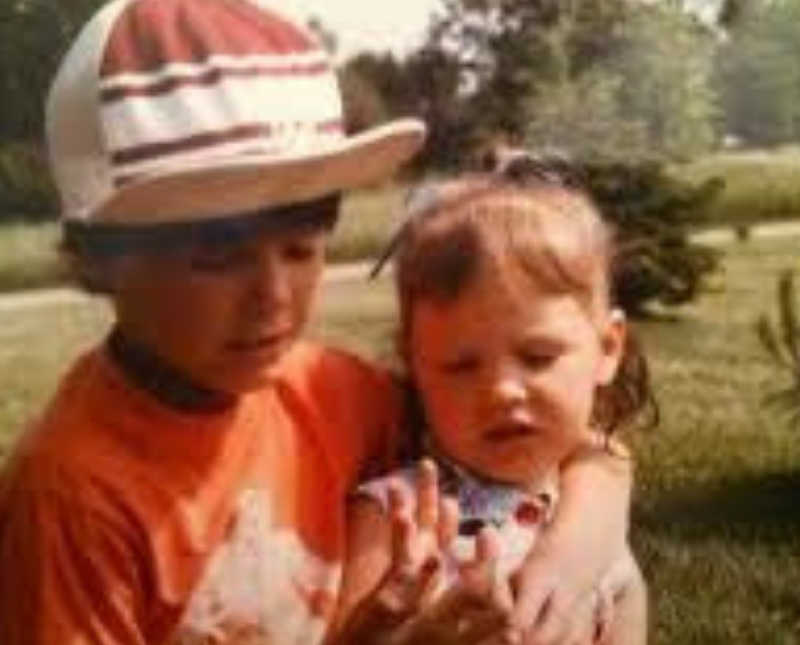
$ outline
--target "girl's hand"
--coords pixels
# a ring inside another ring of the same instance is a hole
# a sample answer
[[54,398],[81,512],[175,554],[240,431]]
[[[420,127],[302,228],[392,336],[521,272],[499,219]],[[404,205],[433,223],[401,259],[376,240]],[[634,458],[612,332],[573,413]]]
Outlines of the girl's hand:
[[391,565],[378,590],[378,594],[392,606],[411,614],[430,604],[440,594],[444,573],[444,552],[450,542],[456,535],[458,523],[458,510],[456,500],[440,497],[438,485],[438,473],[435,465],[429,458],[420,462],[416,484],[416,503],[412,498],[409,489],[400,482],[394,483],[389,492],[389,512],[392,531]]
[[344,644],[399,643],[402,635],[398,631],[403,624],[433,602],[440,592],[443,580],[443,551],[456,534],[458,523],[458,509],[455,500],[442,498],[439,493],[437,469],[431,460],[424,460],[420,463],[414,492],[400,480],[392,485],[389,492],[390,558],[388,569],[374,590],[358,604],[343,626],[335,642]]
[[478,536],[475,560],[460,566],[460,582],[443,592],[445,551],[457,532],[458,508],[454,500],[442,499],[439,493],[437,467],[428,459],[420,464],[415,493],[416,505],[408,487],[399,482],[390,490],[391,548],[391,561],[388,571],[375,590],[360,603],[347,620],[334,643],[342,645],[483,645],[490,636],[492,644],[498,641],[508,623],[511,597],[508,587],[500,587],[495,573],[499,548],[496,534],[491,530],[485,530]]
[[394,645],[496,645],[514,642],[508,631],[510,610],[512,605],[510,590],[506,581],[499,579],[496,574],[499,551],[498,537],[493,529],[485,529],[477,536],[476,555],[474,560],[461,566],[459,581],[406,621],[390,641]]

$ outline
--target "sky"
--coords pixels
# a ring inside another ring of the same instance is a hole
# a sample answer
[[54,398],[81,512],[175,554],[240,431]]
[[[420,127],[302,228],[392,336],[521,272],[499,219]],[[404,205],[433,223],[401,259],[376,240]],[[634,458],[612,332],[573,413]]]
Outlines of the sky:
[[[319,18],[326,29],[334,32],[338,39],[337,59],[344,60],[361,50],[384,51],[388,49],[401,56],[408,53],[421,43],[424,38],[430,17],[439,5],[437,0],[281,0],[282,7],[289,4],[307,20],[312,17]],[[722,0],[684,0],[686,6],[706,19],[714,18]],[[645,0],[651,2],[660,0]]]
[[338,57],[344,59],[363,49],[378,51],[390,50],[400,55],[407,53],[421,43],[424,37],[430,16],[437,6],[437,0],[289,0],[298,12],[307,17],[315,16],[319,18],[326,29],[333,31],[338,39]]

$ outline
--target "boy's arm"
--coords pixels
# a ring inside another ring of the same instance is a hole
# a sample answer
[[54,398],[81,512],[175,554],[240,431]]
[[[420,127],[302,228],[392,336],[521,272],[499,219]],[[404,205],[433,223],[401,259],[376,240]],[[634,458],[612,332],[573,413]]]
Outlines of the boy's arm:
[[514,624],[526,634],[526,643],[560,643],[564,635],[574,633],[578,627],[590,634],[593,623],[593,594],[603,575],[625,551],[633,465],[627,449],[613,441],[609,447],[586,444],[561,466],[561,493],[554,520],[539,539],[515,578],[515,607],[513,617]]
[[126,540],[115,530],[86,509],[68,505],[52,493],[28,492],[4,498],[0,528],[0,640],[3,645],[51,645],[58,643],[77,645],[100,643],[111,645],[144,645],[145,639],[138,626],[141,607],[141,587],[137,568]]

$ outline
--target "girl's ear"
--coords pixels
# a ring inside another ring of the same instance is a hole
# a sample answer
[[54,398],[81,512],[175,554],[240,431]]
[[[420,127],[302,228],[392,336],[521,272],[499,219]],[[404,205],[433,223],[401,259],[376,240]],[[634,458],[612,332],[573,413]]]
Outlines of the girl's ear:
[[609,313],[600,331],[601,355],[600,361],[598,366],[597,379],[599,385],[608,385],[613,381],[622,358],[625,346],[627,331],[627,322],[624,312],[618,308],[614,308]]

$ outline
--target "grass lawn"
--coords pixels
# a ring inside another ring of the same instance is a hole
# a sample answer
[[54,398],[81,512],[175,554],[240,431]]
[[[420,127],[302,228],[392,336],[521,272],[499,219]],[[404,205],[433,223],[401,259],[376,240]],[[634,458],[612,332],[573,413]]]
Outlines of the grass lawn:
[[[58,251],[60,239],[60,228],[57,222],[47,221],[35,223],[0,223],[0,293],[5,292],[55,286],[69,281],[67,266]],[[343,201],[341,217],[332,237],[329,247],[329,259],[335,262],[344,262],[377,256],[391,236],[399,218],[405,189],[399,184],[388,183],[373,189],[357,191],[348,194]]]
[[[667,645],[800,644],[800,430],[786,427],[777,411],[761,407],[764,395],[785,383],[786,376],[775,369],[760,348],[751,325],[759,312],[774,310],[775,277],[781,269],[797,265],[800,240],[759,240],[729,247],[718,290],[705,296],[699,303],[676,311],[673,320],[655,319],[637,324],[651,357],[663,420],[658,428],[629,436],[637,455],[638,468],[632,540],[650,582],[652,613],[652,643]],[[85,305],[57,305],[13,311],[0,310],[0,380],[4,394],[0,399],[0,451],[14,440],[22,419],[47,396],[70,357],[104,332],[110,316],[101,304]],[[357,281],[328,284],[315,334],[379,357],[391,356],[393,307],[389,282],[385,279],[376,285]]]
[[708,155],[686,164],[678,164],[673,168],[677,176],[692,182],[698,182],[714,177],[722,178],[726,184],[710,207],[709,225],[714,226],[730,224],[748,224],[777,219],[796,218],[800,210],[800,149],[794,145],[767,151],[752,150],[726,151]]
[[[693,182],[700,182],[715,176],[724,179],[725,187],[710,206],[709,218],[703,226],[746,226],[759,222],[797,218],[800,213],[800,147],[788,147],[766,151],[725,151],[701,157],[691,162],[672,166],[671,171],[680,178]],[[330,259],[337,263],[378,256],[401,218],[406,185],[401,182],[388,182],[377,187],[348,193],[343,201],[342,216],[330,244]],[[53,222],[31,224],[13,223],[0,224],[0,292],[51,286],[65,282],[67,278],[66,268],[57,251],[60,234],[58,224]]]

